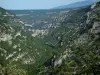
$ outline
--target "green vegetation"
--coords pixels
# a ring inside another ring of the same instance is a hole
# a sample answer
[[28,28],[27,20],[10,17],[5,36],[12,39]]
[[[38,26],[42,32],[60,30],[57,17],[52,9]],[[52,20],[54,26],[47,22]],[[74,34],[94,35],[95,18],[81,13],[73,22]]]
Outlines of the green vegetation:
[[[100,73],[100,30],[99,25],[98,27],[100,20],[100,6],[97,4],[91,11],[90,6],[80,8],[76,9],[64,10],[49,10],[51,11],[45,10],[34,10],[34,13],[30,12],[30,10],[17,11],[13,11],[11,12],[16,12],[17,17],[11,13],[1,8],[0,9],[0,73],[3,75],[99,75]],[[46,32],[49,34],[43,33],[47,35],[36,35],[39,33],[44,31],[42,30],[47,30]],[[18,14],[30,14],[28,15],[21,15],[18,19]],[[36,29],[37,33],[33,34],[38,36],[32,36],[34,30],[36,33]],[[34,15],[33,16],[33,17],[30,16]],[[96,23],[96,24],[93,23],[97,22]],[[29,25],[31,24],[32,26]]]

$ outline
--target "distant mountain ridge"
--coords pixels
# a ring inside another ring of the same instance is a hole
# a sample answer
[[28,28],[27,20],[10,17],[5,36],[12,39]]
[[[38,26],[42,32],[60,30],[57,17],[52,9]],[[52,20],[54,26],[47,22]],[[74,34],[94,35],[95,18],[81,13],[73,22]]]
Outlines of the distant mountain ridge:
[[[59,6],[57,7],[52,8],[54,9],[65,9],[76,8],[86,6],[91,5],[95,2],[92,0],[86,0],[84,1],[76,2],[71,4]],[[98,1],[99,0],[97,0],[97,1]]]

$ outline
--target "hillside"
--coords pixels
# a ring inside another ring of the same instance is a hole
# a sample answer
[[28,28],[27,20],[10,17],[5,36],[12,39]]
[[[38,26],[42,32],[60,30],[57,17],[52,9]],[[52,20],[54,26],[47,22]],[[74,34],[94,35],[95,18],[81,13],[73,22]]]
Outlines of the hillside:
[[[26,31],[24,22],[22,21],[17,17],[8,11],[1,8],[0,9],[0,65],[1,63],[0,69],[1,67],[1,65],[6,72],[6,69],[8,74],[8,71],[12,73],[9,74],[17,73],[16,72],[21,69],[23,74],[24,70],[26,70],[29,68],[26,66],[33,65],[34,67],[35,68],[31,71],[35,72],[33,71],[37,67],[40,61],[41,61],[40,65],[41,63],[42,65],[43,61],[45,61],[50,55],[51,57],[51,52],[53,52],[53,48],[51,51],[51,48],[47,46],[43,45],[46,44],[39,38],[33,37],[27,32]],[[20,69],[17,70],[17,67],[16,67],[13,69],[14,66],[18,66]],[[42,61],[41,60],[43,58],[45,58]],[[48,55],[46,58],[45,55]],[[20,73],[22,72],[19,72],[20,75],[21,75]],[[36,63],[35,65],[33,64]],[[4,73],[6,73],[5,71]]]
[[[99,50],[100,48],[100,28],[99,30],[100,22],[100,2],[98,2],[98,3],[91,6],[91,10],[86,13],[87,16],[85,20],[84,18],[82,23],[81,18],[79,21],[78,19],[79,23],[81,20],[81,22],[80,25],[75,28],[74,26],[75,29],[79,27],[76,31],[78,30],[79,33],[76,34],[75,31],[72,33],[72,36],[74,33],[77,37],[78,34],[79,36],[73,40],[72,38],[76,36],[71,37],[72,42],[70,42],[70,43],[66,45],[66,51],[63,52],[59,57],[55,59],[54,57],[53,60],[55,60],[53,64],[53,65],[47,67],[47,69],[43,68],[41,72],[40,70],[40,75],[50,75],[48,74],[55,75],[99,75],[100,73],[100,66],[99,68],[100,64],[99,62],[100,56]],[[67,20],[64,21],[68,22]],[[71,31],[73,31],[72,29]],[[65,25],[65,22],[64,23]],[[67,36],[68,38],[68,35]]]
[[100,56],[100,18],[100,2],[96,3],[96,4],[79,8],[72,9],[48,10],[12,10],[8,11],[2,8],[0,8],[0,73],[4,75],[99,75],[100,73],[100,67],[99,69],[100,63],[99,64]]

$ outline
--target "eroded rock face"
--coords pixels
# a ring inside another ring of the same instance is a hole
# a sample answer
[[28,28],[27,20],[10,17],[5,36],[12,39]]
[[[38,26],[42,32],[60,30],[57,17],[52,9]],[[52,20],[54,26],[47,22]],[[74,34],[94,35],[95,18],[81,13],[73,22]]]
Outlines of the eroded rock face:
[[96,5],[96,3],[94,3],[91,7],[91,9],[94,9]]
[[91,30],[92,33],[96,34],[100,33],[100,22],[94,22],[93,26]]

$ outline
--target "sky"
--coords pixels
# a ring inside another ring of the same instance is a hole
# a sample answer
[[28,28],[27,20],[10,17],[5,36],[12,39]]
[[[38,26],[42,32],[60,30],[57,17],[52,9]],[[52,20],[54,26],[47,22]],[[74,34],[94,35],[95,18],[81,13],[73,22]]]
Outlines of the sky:
[[64,5],[70,4],[75,2],[82,1],[84,0],[0,0],[0,7],[7,9],[48,9],[59,6]]

